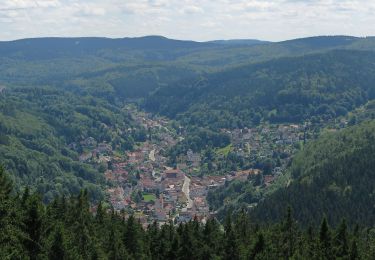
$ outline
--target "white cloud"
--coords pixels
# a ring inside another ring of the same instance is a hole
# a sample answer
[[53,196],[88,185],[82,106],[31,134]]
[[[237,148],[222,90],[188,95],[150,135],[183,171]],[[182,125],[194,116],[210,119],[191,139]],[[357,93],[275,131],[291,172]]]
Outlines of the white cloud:
[[187,14],[203,14],[204,12],[204,10],[200,7],[193,5],[189,5],[191,6],[187,6],[182,9],[182,13]]
[[371,25],[375,24],[375,1],[361,0],[214,0],[2,0],[0,7],[0,40],[19,38],[45,36],[98,36],[119,37],[149,35],[164,35],[172,38],[202,40],[229,38],[255,38],[271,40],[279,40],[314,35],[340,34],[361,35],[375,35],[375,28]]

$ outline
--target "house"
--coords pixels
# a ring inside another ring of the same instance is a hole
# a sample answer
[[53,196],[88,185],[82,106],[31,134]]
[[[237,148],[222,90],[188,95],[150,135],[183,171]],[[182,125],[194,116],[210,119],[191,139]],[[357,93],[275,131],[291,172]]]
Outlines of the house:
[[96,147],[97,143],[95,139],[93,137],[89,137],[79,143],[81,144],[81,145],[85,147]]
[[107,163],[111,162],[111,158],[110,156],[106,156],[100,155],[98,161],[98,163]]
[[192,213],[187,211],[182,211],[184,212],[180,212],[178,217],[176,219],[178,224],[180,223],[184,223],[189,222],[192,218]]
[[92,154],[91,152],[89,153],[80,155],[79,157],[79,161],[81,162],[85,162],[91,159],[92,158]]
[[190,148],[187,152],[187,161],[193,164],[198,165],[199,165],[199,164],[201,160],[200,154],[196,153],[194,153]]
[[272,175],[264,175],[264,183],[267,187],[268,186],[274,181],[275,177]]
[[169,169],[164,172],[164,175],[166,179],[175,179],[183,177],[185,175],[180,171],[182,170],[176,169]]
[[131,152],[126,155],[128,155],[128,159],[129,163],[134,164],[135,164],[144,160],[144,159],[145,154],[140,151],[134,151],[136,152]]
[[244,181],[246,181],[248,179],[249,175],[256,175],[260,173],[260,170],[256,169],[250,169],[248,170],[238,171],[234,173],[234,175],[233,179]]
[[159,209],[155,211],[154,214],[155,217],[158,222],[166,222],[167,220],[167,216],[165,212],[164,211],[164,210]]
[[141,182],[143,190],[147,192],[152,192],[158,190],[158,186],[155,182],[155,181],[150,178],[142,178],[140,182]]
[[101,154],[105,153],[109,154],[112,153],[112,148],[109,144],[105,143],[100,143],[97,148],[96,150],[100,153],[103,153]]

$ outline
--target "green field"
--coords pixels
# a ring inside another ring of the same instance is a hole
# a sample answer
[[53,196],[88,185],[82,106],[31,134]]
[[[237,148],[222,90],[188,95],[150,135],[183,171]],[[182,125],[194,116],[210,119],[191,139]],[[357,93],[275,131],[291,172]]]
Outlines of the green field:
[[229,144],[228,146],[221,148],[217,150],[216,149],[216,153],[219,155],[220,154],[226,156],[233,150],[232,144]]
[[154,201],[156,200],[156,196],[153,194],[143,194],[143,200],[146,202]]

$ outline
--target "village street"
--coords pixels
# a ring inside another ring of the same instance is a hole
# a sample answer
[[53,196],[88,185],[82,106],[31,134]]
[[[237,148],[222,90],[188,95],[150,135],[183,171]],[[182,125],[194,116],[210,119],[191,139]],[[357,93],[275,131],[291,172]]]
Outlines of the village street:
[[191,209],[193,206],[193,202],[190,197],[190,182],[191,182],[190,178],[185,175],[184,182],[182,189],[183,193],[184,193],[187,199],[187,202],[186,209]]

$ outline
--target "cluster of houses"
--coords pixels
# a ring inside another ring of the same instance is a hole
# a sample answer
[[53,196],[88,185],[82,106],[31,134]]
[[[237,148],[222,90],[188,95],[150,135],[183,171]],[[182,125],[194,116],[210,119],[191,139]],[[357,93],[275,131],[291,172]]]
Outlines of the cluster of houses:
[[80,162],[90,162],[97,163],[108,162],[113,152],[112,150],[112,146],[106,142],[98,143],[93,137],[89,137],[85,139],[78,143],[73,143],[69,144],[69,148],[76,151],[83,150],[78,158]]
[[282,174],[291,158],[298,148],[298,145],[302,142],[306,142],[306,129],[304,125],[290,124],[282,124],[278,125],[270,125],[253,128],[233,129],[222,129],[221,131],[229,135],[231,139],[232,149],[237,155],[244,158],[249,161],[254,161],[261,159],[273,159],[276,153],[280,155],[280,165],[275,165],[272,170],[272,174],[264,177],[264,183],[268,185],[278,176]]
[[[83,162],[106,165],[105,175],[108,185],[107,193],[109,201],[115,210],[135,215],[145,226],[155,221],[161,224],[170,221],[177,223],[189,221],[193,217],[203,221],[212,215],[207,200],[209,190],[222,185],[227,181],[238,180],[245,181],[252,175],[260,174],[260,170],[252,169],[229,172],[223,176],[197,176],[191,173],[201,166],[201,154],[188,150],[186,154],[180,155],[177,159],[177,164],[175,169],[168,167],[168,160],[165,156],[167,150],[172,147],[182,138],[181,133],[172,132],[168,127],[168,121],[162,118],[152,118],[143,112],[131,111],[134,120],[145,129],[149,136],[146,141],[141,143],[132,151],[112,151],[112,147],[106,143],[98,143],[94,138],[89,137],[81,141],[78,145],[83,148],[79,160]],[[272,183],[275,178],[282,173],[287,161],[295,150],[294,144],[305,140],[304,126],[294,125],[279,125],[254,128],[234,129],[235,130],[221,129],[231,137],[232,151],[248,160],[272,157],[274,150],[282,151],[285,155],[281,164],[274,168],[272,174],[262,176],[262,181],[266,186]],[[71,149],[76,149],[77,144],[71,144]]]

